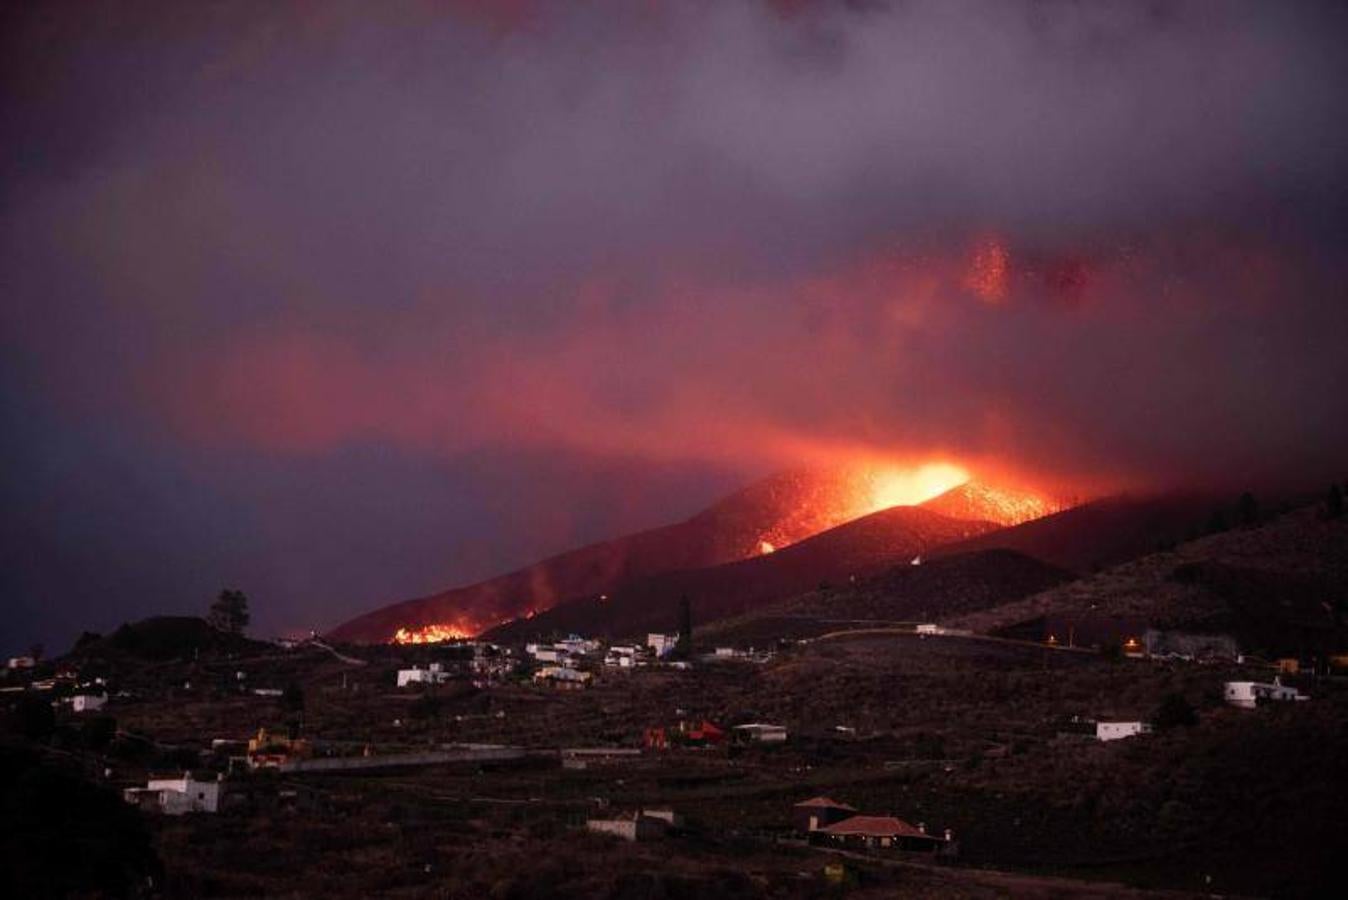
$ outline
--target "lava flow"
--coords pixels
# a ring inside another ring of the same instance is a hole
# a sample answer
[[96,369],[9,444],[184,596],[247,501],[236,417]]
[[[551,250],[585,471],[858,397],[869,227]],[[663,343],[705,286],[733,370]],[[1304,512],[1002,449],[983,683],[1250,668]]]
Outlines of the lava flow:
[[457,625],[435,624],[431,624],[412,629],[404,627],[398,628],[390,640],[392,644],[426,644],[465,639],[471,636],[473,632],[467,631]]

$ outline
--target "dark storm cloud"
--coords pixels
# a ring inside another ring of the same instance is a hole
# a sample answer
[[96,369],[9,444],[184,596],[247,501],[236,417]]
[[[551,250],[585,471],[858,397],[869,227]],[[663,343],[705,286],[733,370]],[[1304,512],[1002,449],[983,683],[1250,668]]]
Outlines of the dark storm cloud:
[[[20,448],[6,527],[26,539],[10,595],[85,596],[154,545],[168,562],[164,576],[108,590],[113,610],[141,609],[126,594],[201,593],[218,582],[251,582],[275,597],[271,624],[331,620],[363,605],[433,588],[580,538],[688,512],[734,472],[871,451],[995,460],[1043,475],[1112,482],[1298,475],[1328,467],[1348,430],[1325,397],[1343,394],[1346,364],[1326,343],[1347,324],[1337,249],[1344,235],[1344,11],[1335,4],[932,2],[880,4],[413,4],[28,6],[6,22],[1,279],[8,441]],[[509,483],[470,460],[499,453],[568,484],[605,515],[538,523],[568,496],[550,494],[526,516],[483,526],[472,485]],[[359,579],[319,548],[415,534],[373,546]],[[49,463],[55,452],[81,455],[87,479]],[[477,534],[497,550],[456,562]],[[286,520],[284,536],[247,523]],[[306,490],[274,491],[299,471]]]

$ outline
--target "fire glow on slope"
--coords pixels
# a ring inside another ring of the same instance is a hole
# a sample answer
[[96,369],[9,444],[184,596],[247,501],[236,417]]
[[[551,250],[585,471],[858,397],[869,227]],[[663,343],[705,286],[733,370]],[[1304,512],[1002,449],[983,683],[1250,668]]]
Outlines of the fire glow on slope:
[[[1039,495],[990,487],[971,479],[971,473],[961,465],[947,461],[935,461],[917,465],[868,463],[846,466],[824,491],[802,494],[802,501],[763,531],[753,543],[741,551],[744,557],[770,554],[839,525],[891,507],[918,505],[950,493],[948,504],[936,510],[957,518],[984,519],[1006,525],[1028,520],[1052,511]],[[495,617],[478,621],[463,617],[451,622],[410,625],[397,629],[390,642],[401,644],[425,644],[470,637],[505,621]],[[529,619],[545,606],[527,611],[524,617]]]
[[425,644],[464,639],[471,636],[471,632],[465,630],[458,625],[431,624],[411,629],[404,627],[398,629],[389,642],[397,644]]
[[906,465],[880,462],[853,464],[840,468],[838,477],[829,481],[830,488],[825,493],[807,493],[805,501],[800,506],[770,525],[758,538],[756,546],[759,555],[778,550],[845,523],[887,508],[920,504],[967,482],[971,474],[961,466],[945,461]]

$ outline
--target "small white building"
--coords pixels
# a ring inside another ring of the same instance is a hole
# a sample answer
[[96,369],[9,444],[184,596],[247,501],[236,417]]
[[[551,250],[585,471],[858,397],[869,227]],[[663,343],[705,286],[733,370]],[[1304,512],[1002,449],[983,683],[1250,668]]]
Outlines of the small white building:
[[155,811],[168,815],[180,815],[193,812],[216,813],[219,808],[221,784],[219,775],[197,775],[190,772],[167,778],[149,778],[146,788],[129,788],[124,791],[124,799],[146,811]]
[[440,684],[449,680],[449,673],[445,671],[441,663],[432,663],[425,669],[415,666],[410,669],[399,670],[397,677],[397,686],[401,688],[415,684]]
[[647,638],[647,644],[657,657],[664,657],[674,650],[679,641],[679,634],[648,633]]
[[785,726],[762,723],[750,723],[736,726],[732,729],[736,736],[755,742],[766,743],[784,743],[787,739],[787,730]]
[[668,829],[674,824],[675,814],[667,810],[646,812],[638,812],[634,814],[606,819],[588,819],[586,825],[589,831],[605,834],[633,842],[657,839],[664,837]]
[[1142,721],[1126,721],[1112,722],[1096,721],[1096,738],[1101,741],[1110,741],[1123,739],[1142,734],[1150,733],[1152,729],[1150,724]]
[[935,623],[924,623],[916,625],[915,633],[922,635],[940,635],[946,633],[943,627]]
[[7,668],[12,670],[33,668],[36,664],[36,659],[32,656],[18,656],[9,658],[7,664]]
[[1295,688],[1282,685],[1280,679],[1276,679],[1271,683],[1244,681],[1225,682],[1224,697],[1228,704],[1243,708],[1253,708],[1262,703],[1271,702],[1304,701],[1310,699]]
[[71,705],[72,711],[78,713],[95,711],[102,708],[107,702],[108,698],[106,693],[77,693],[71,697]]
[[613,645],[609,650],[603,661],[604,666],[622,668],[633,668],[637,664],[640,648],[628,645]]

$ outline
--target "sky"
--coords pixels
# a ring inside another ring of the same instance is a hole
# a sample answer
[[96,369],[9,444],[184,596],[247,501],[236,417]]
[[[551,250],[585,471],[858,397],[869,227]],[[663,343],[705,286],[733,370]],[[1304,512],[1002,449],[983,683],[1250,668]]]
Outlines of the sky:
[[3,12],[0,111],[0,425],[3,429],[0,595],[5,651],[39,640],[61,650],[77,634],[153,613],[199,613],[224,586],[249,593],[259,635],[327,627],[376,606],[489,576],[579,543],[686,517],[748,480],[782,468],[877,458],[916,462],[941,459],[1078,492],[1181,486],[1317,485],[1347,473],[1345,238],[1348,222],[1347,10],[1331,3],[902,0],[867,2],[336,3],[20,3]]

